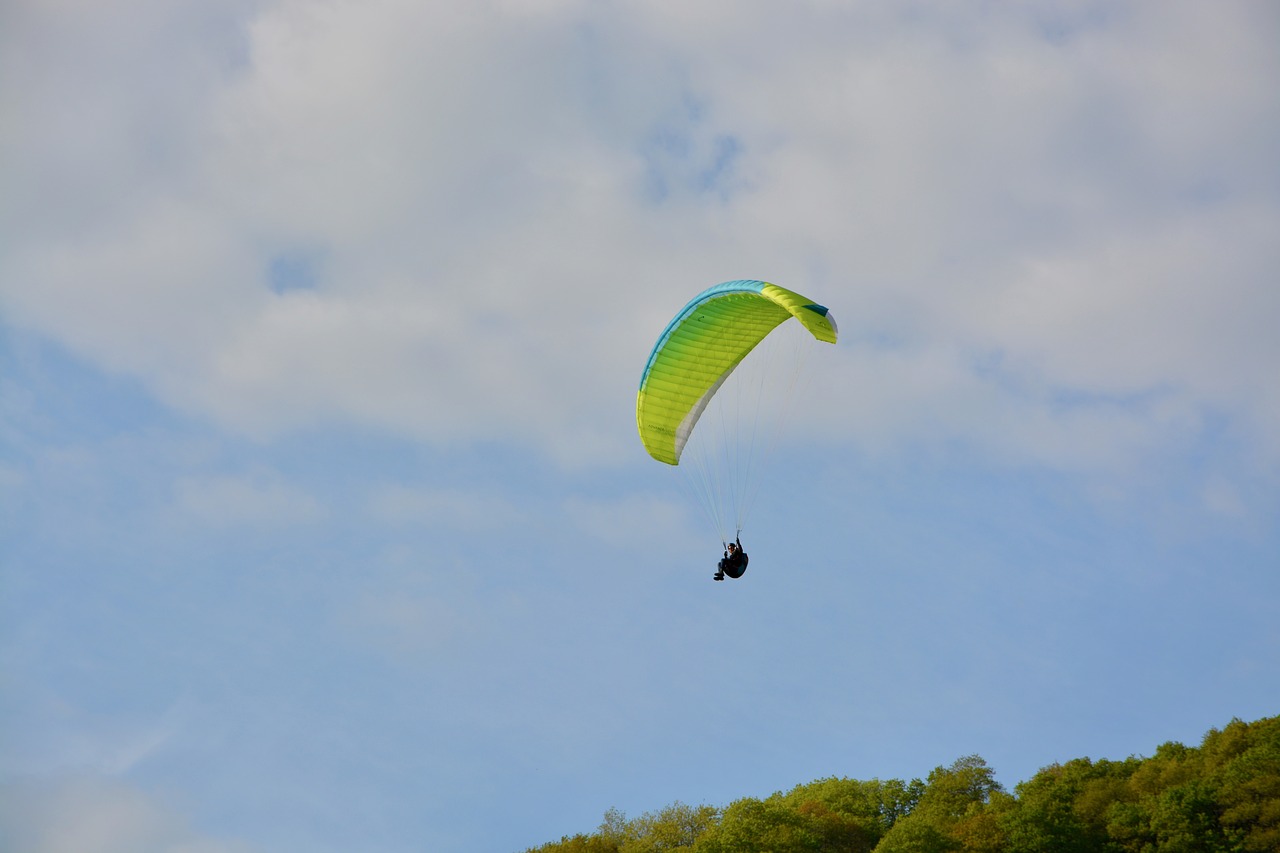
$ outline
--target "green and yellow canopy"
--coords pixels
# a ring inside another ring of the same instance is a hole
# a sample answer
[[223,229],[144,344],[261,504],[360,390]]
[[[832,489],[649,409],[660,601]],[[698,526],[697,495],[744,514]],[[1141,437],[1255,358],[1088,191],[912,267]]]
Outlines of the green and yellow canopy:
[[660,335],[642,374],[637,401],[637,424],[644,447],[657,460],[677,466],[686,441],[710,399],[745,356],[776,327],[793,317],[807,328],[817,340],[829,343],[837,341],[837,327],[827,308],[784,288],[760,280],[735,280],[711,287],[690,301]]

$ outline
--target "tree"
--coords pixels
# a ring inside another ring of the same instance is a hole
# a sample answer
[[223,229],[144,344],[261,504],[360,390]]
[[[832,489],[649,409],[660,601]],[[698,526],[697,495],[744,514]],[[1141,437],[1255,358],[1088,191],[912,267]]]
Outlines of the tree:
[[970,813],[974,806],[985,805],[994,793],[1002,791],[1002,786],[994,779],[994,772],[979,755],[969,755],[958,759],[948,768],[938,767],[930,773],[925,788],[915,811],[931,816],[943,823],[956,821]]
[[1235,719],[1222,732],[1212,731],[1204,739],[1205,764],[1216,787],[1215,793],[1224,834],[1239,850],[1256,853],[1280,850],[1280,716],[1248,724]]
[[993,814],[985,810],[993,798],[1003,796],[1002,786],[995,780],[993,771],[979,755],[961,757],[946,769],[940,766],[931,772],[914,805],[907,815],[896,821],[877,846],[876,853],[892,853],[896,851],[919,851],[923,853],[944,853],[948,851],[1000,851],[1004,843],[1004,832]]
[[765,850],[775,853],[869,853],[874,848],[878,834],[866,821],[838,813],[819,800],[812,799],[796,804],[780,794],[764,800],[748,798],[737,801],[727,808],[718,824],[712,827],[699,840],[693,849],[698,853],[754,853]]
[[839,777],[824,778],[763,799],[744,798],[721,812],[713,807],[676,804],[629,821],[620,811],[609,809],[596,834],[568,836],[527,853],[881,853],[1228,853],[1269,853],[1280,849],[1280,716],[1247,723],[1235,720],[1222,729],[1208,732],[1199,748],[1172,742],[1162,744],[1151,757],[1119,761],[1078,759],[1046,767],[1008,793],[995,781],[994,773],[982,758],[973,754],[930,773],[927,782],[860,781]]
[[1138,767],[1137,759],[1124,762],[1100,761],[1096,763],[1086,758],[1044,768],[1031,779],[1016,786],[1017,804],[1002,815],[1001,823],[1008,835],[1010,853],[1053,851],[1060,853],[1087,853],[1104,849],[1109,842],[1108,815],[1115,802],[1135,799],[1129,794],[1128,779]]
[[878,838],[917,805],[924,789],[924,783],[917,779],[908,784],[895,779],[884,783],[880,780],[860,781],[844,778],[831,777],[795,787],[784,796],[784,800],[796,807],[809,802],[819,802],[837,814],[860,822]]
[[531,848],[525,853],[618,853],[618,848],[613,842],[597,834],[591,835],[577,834],[573,836],[564,836],[557,842],[550,842],[536,848]]
[[897,822],[875,848],[874,853],[955,853],[961,850],[961,843],[953,838],[928,818],[920,815],[912,814]]
[[695,843],[717,819],[718,813],[716,809],[706,805],[695,807],[678,802],[656,812],[646,813],[625,825],[624,838],[618,846],[619,853],[675,853],[692,850]]

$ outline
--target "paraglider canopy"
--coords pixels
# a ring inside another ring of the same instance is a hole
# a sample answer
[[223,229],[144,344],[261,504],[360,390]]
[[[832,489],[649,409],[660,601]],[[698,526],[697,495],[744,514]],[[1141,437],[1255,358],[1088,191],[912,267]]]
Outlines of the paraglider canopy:
[[677,466],[686,443],[705,407],[739,363],[775,328],[794,316],[817,340],[835,344],[838,330],[827,308],[783,287],[757,280],[735,280],[716,285],[696,296],[678,313],[659,337],[642,374],[637,401],[637,423],[642,443],[653,459]]

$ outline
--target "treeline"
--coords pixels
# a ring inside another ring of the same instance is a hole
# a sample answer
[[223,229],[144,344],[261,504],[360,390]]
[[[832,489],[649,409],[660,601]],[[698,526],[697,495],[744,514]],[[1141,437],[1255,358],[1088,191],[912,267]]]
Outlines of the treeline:
[[1009,793],[995,781],[994,772],[980,756],[968,756],[930,773],[926,781],[822,779],[761,799],[744,797],[723,808],[678,803],[632,819],[611,809],[597,831],[530,848],[526,853],[802,853],[962,853],[1106,853],[1215,853],[1221,851],[1280,852],[1280,720],[1279,716],[1248,723],[1234,720],[1221,730],[1211,730],[1197,749],[1172,742],[1160,746],[1153,756],[1120,761],[1080,759],[1047,767]]

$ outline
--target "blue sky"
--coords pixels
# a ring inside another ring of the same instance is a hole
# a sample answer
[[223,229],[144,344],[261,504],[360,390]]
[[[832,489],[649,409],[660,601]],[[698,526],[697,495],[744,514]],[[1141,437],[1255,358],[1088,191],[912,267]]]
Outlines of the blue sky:
[[[15,2],[0,16],[0,678],[0,839],[31,853],[517,850],[595,827],[609,807],[634,815],[677,801],[723,805],[829,775],[909,779],[978,752],[1009,787],[1055,761],[1148,754],[1167,739],[1196,743],[1209,727],[1280,713],[1280,338],[1278,14],[1268,3],[848,4],[516,2]],[[693,293],[735,277],[772,280],[832,307],[842,342],[820,358],[744,534],[752,569],[737,583],[710,581],[720,544],[669,469],[647,458],[634,431],[635,384],[656,334]]]

